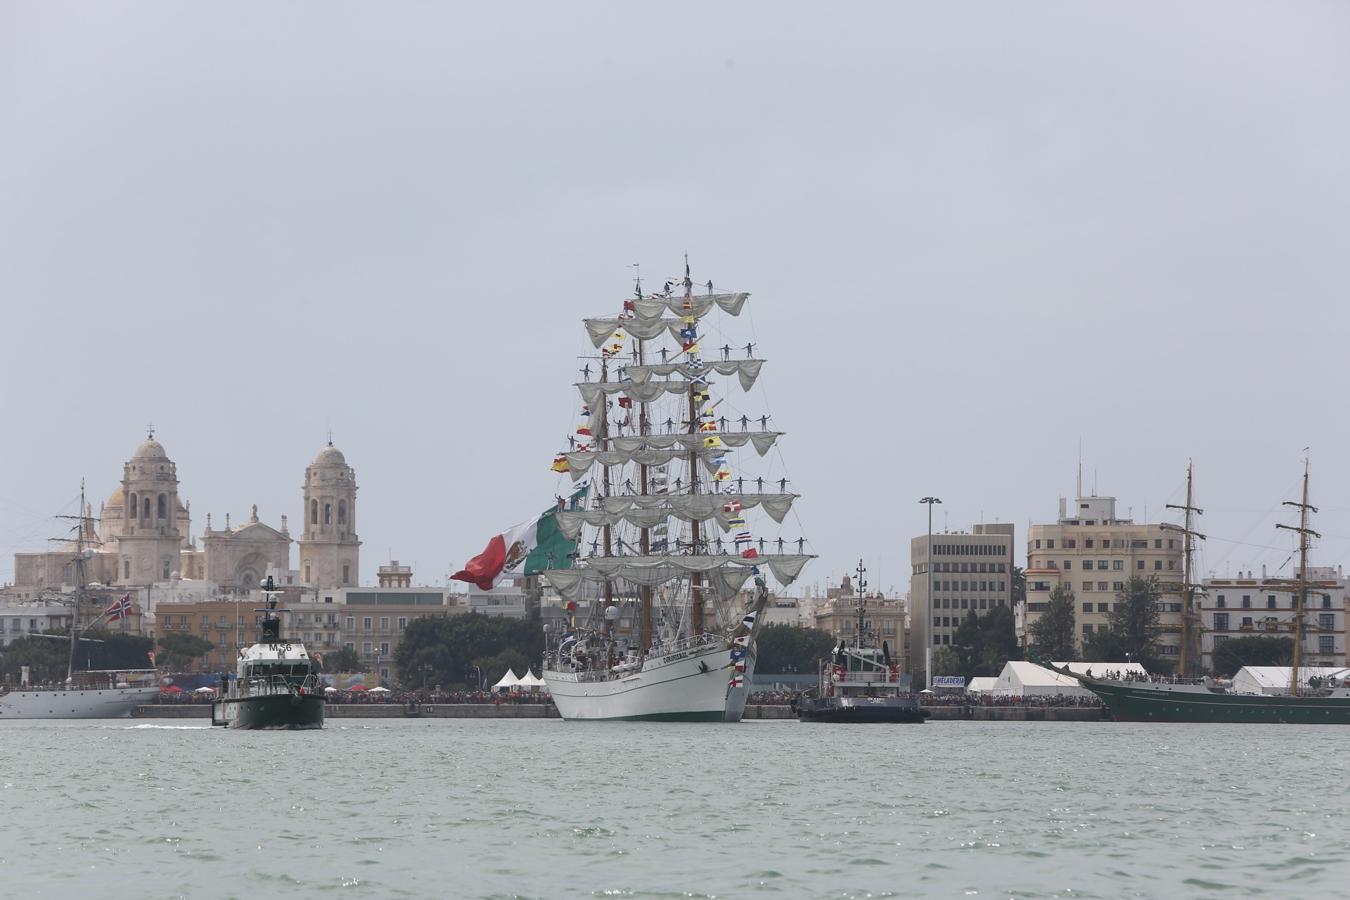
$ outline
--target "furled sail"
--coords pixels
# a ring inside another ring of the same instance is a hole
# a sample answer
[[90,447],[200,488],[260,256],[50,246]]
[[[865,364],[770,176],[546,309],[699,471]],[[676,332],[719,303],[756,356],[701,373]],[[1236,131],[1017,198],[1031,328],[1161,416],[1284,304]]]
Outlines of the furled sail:
[[678,375],[686,379],[692,379],[706,374],[709,369],[725,376],[737,375],[743,390],[749,391],[758,377],[764,362],[762,359],[741,359],[735,360],[703,361],[697,368],[686,362],[672,362],[647,365],[634,365],[623,367],[623,373],[635,384],[645,384],[650,381],[653,375],[665,376]]
[[579,599],[583,583],[619,579],[641,586],[657,586],[692,574],[715,575],[744,582],[756,566],[766,566],[780,584],[787,585],[792,583],[812,556],[805,554],[766,554],[750,559],[728,554],[704,555],[640,555],[585,558],[575,569],[547,569],[543,573],[550,584],[567,600]]
[[672,516],[685,521],[701,521],[716,520],[723,531],[729,531],[736,513],[727,511],[726,507],[732,503],[739,504],[740,509],[762,508],[775,522],[782,523],[797,495],[788,493],[752,494],[722,494],[614,496],[599,498],[598,508],[560,511],[555,514],[557,523],[566,537],[575,539],[584,525],[596,527],[615,524],[625,521],[639,528],[651,528]]
[[[570,473],[574,481],[580,480],[596,464],[611,466],[633,463],[650,466],[662,466],[676,460],[682,460],[692,451],[684,448],[666,448],[641,447],[632,450],[582,451],[571,451],[559,454],[567,460]],[[711,473],[716,471],[718,467],[714,460],[726,452],[726,447],[710,448],[699,447],[695,450],[707,470]]]
[[682,296],[651,296],[634,301],[634,310],[638,318],[645,320],[657,318],[668,312],[676,316],[692,316],[702,319],[714,306],[733,316],[738,316],[749,296],[748,292],[710,294],[686,298]]

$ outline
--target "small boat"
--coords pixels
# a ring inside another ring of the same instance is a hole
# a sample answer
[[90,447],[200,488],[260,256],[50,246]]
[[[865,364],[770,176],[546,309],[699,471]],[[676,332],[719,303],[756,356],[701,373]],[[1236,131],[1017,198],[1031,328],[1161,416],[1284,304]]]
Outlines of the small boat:
[[[831,658],[822,661],[818,693],[814,696],[803,696],[794,701],[793,709],[801,722],[853,723],[923,723],[929,714],[912,694],[903,690],[899,668],[890,656],[888,644],[883,641],[879,647],[848,646],[841,639]],[[857,633],[860,644],[869,643],[874,636],[864,620],[866,602],[861,590],[863,569],[860,563]]]
[[277,594],[273,578],[269,576],[263,588],[265,603],[261,613],[259,641],[240,651],[236,679],[229,680],[223,677],[219,697],[212,705],[212,724],[242,729],[315,729],[323,727],[325,711],[325,686],[321,683],[317,667],[301,643],[280,638],[281,622],[276,612]]

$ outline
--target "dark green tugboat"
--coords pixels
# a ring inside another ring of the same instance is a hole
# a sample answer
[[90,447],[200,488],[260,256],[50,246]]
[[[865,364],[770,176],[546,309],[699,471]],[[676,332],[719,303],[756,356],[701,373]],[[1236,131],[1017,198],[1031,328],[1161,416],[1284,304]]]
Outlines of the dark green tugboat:
[[281,639],[281,622],[276,612],[276,591],[273,579],[269,577],[264,587],[265,608],[256,611],[262,613],[259,642],[240,651],[236,679],[230,681],[222,678],[220,697],[212,705],[212,724],[243,729],[314,729],[323,727],[325,710],[324,686],[319,679],[318,669],[302,644]]

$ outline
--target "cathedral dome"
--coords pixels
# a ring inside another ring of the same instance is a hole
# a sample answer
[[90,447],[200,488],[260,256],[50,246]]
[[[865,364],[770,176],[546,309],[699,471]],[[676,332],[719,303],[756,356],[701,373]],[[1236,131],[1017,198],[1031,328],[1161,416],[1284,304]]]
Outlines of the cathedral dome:
[[142,442],[136,449],[132,457],[134,459],[167,459],[166,453],[162,445],[151,437]]
[[125,502],[125,493],[123,488],[119,485],[109,497],[105,503],[105,507],[110,509],[115,508],[121,508]]
[[345,456],[336,448],[329,444],[322,449],[315,459],[312,465],[321,466],[346,466]]

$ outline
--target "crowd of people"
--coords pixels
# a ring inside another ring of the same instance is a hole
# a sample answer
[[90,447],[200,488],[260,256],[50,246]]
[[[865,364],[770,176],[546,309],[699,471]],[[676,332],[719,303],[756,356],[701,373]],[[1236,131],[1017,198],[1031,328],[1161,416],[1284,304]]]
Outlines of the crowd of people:
[[[417,690],[405,691],[337,690],[324,692],[327,702],[337,704],[414,704],[423,705],[446,704],[544,704],[552,701],[547,692],[513,691],[492,692],[487,690],[465,691]],[[191,704],[210,704],[215,698],[215,694],[211,693],[161,691],[158,700],[160,704],[186,705]]]
[[[979,693],[954,692],[937,694],[931,693],[907,694],[917,698],[922,706],[1041,707],[1098,707],[1102,705],[1100,699],[1094,695],[1087,696],[1071,695],[1026,696]],[[748,701],[749,705],[790,705],[797,695],[791,691],[760,691],[751,694]]]

